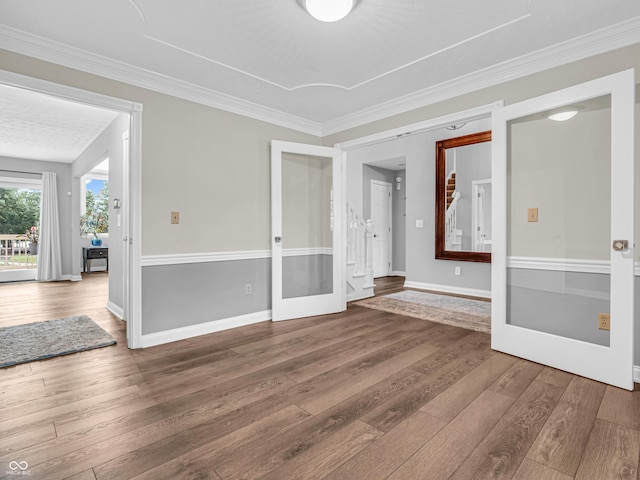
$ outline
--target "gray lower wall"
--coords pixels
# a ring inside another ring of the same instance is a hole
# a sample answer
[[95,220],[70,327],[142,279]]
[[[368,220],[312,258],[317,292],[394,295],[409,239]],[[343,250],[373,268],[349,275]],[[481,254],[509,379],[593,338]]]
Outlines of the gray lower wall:
[[[271,306],[271,258],[225,261],[188,264],[153,266],[142,267],[142,331],[143,335],[269,310]],[[252,295],[245,295],[245,287],[249,282],[252,286]]]
[[287,257],[283,257],[282,268],[282,281],[283,285],[282,294],[285,299],[333,293],[333,255],[321,254],[316,255],[299,255]]
[[598,313],[610,313],[610,275],[604,274],[552,271],[511,268],[507,270],[507,317],[510,324],[534,330],[605,346],[609,346],[610,331],[598,329],[597,324]]

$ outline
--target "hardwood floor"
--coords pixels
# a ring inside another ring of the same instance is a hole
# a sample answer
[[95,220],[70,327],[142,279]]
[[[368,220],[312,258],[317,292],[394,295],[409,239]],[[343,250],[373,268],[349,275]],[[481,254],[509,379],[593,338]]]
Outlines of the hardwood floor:
[[[33,479],[242,479],[411,480],[460,479],[637,479],[640,448],[640,391],[628,392],[489,350],[489,335],[354,306],[341,314],[275,323],[263,323],[137,351],[126,349],[125,325],[106,310],[106,275],[92,274],[81,283],[0,285],[0,326],[87,313],[119,341],[113,346],[0,370],[0,478],[16,478],[21,463]],[[402,288],[391,279],[377,282],[379,292]]]

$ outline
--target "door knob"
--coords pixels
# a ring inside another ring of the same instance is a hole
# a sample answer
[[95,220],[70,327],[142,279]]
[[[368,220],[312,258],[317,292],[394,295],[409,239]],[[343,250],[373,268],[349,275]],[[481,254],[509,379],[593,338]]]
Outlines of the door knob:
[[280,245],[280,244],[282,240],[283,239],[279,236],[275,236],[277,237],[274,237],[274,240],[276,245]]
[[614,240],[613,243],[612,247],[614,251],[626,251],[628,248],[628,241],[626,240]]

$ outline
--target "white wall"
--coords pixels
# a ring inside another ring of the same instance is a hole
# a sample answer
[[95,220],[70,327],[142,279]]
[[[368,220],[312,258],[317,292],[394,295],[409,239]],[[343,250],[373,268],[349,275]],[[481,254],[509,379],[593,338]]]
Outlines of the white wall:
[[[107,157],[109,158],[109,237],[103,239],[103,246],[109,247],[109,305],[119,311],[124,311],[124,299],[123,238],[123,224],[118,226],[116,217],[121,211],[116,211],[113,207],[113,200],[117,198],[122,199],[124,177],[123,164],[124,160],[123,143],[123,134],[129,130],[129,115],[121,114],[84,150],[72,164],[74,190],[79,192],[73,197],[78,199],[73,206],[73,234],[76,239],[74,261],[74,274],[79,276],[82,269],[82,247],[90,245],[90,239],[82,238],[79,226],[81,198],[80,187],[81,177],[89,172]],[[105,260],[97,262],[107,264]]]

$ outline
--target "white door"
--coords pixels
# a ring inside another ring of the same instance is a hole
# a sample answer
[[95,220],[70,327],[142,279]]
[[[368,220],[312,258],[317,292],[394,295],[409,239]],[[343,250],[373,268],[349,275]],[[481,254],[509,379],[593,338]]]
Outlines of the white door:
[[278,141],[271,141],[272,232],[272,317],[274,321],[339,312],[346,309],[346,287],[344,271],[345,265],[342,233],[343,229],[344,207],[342,185],[342,155],[340,149]]
[[[494,112],[493,139],[493,181],[492,348],[626,389],[633,389],[634,247],[634,72],[630,70],[498,109]],[[569,109],[579,112],[573,118],[559,123],[546,117],[553,113],[562,113]],[[611,330],[599,328],[606,325],[609,317]]]
[[373,274],[374,278],[384,277],[389,275],[391,270],[391,223],[392,213],[391,198],[392,184],[387,182],[371,180],[371,214],[373,234],[372,247],[372,260]]

